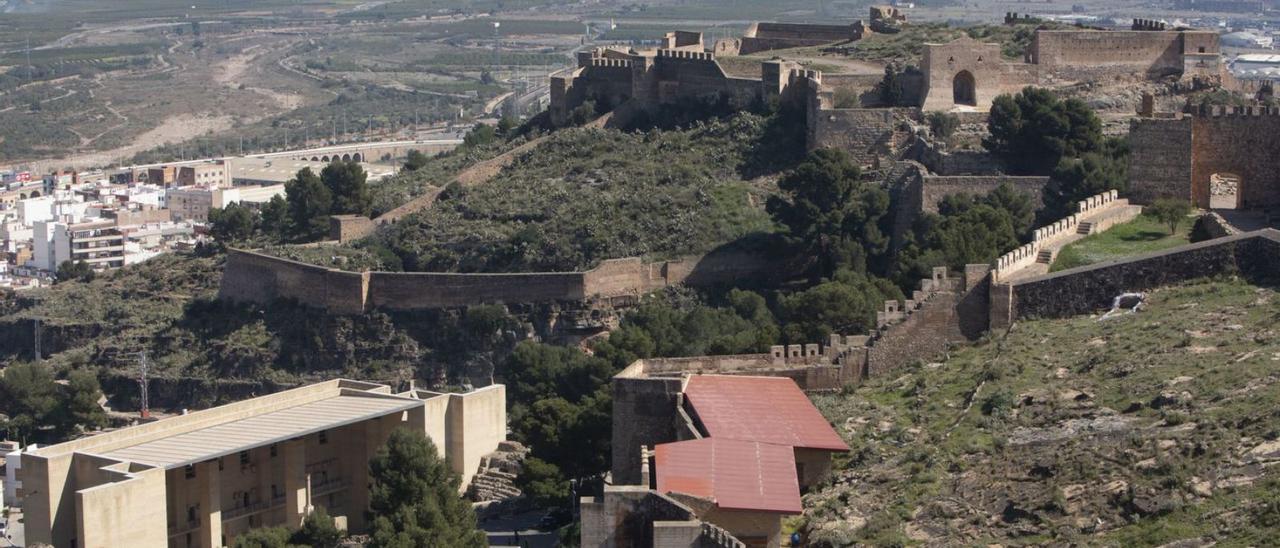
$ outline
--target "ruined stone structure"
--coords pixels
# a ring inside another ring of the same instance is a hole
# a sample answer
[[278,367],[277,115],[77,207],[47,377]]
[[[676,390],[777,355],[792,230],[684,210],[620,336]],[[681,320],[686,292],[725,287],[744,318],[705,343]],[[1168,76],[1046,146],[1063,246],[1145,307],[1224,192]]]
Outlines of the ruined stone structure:
[[[642,51],[599,48],[578,53],[578,67],[567,75],[553,76],[551,80],[551,104],[549,110],[552,122],[563,126],[574,108],[589,100],[612,108],[627,102],[634,108],[643,109],[684,100],[712,97],[725,100],[733,107],[742,109],[785,93],[789,85],[798,78],[810,77],[821,78],[817,72],[801,70],[798,64],[779,61],[762,62],[761,79],[730,77],[717,62],[713,53],[698,50],[696,45],[677,49],[664,48]],[[668,43],[682,43],[672,36]],[[696,41],[685,40],[701,44],[700,34]]]
[[928,111],[950,110],[956,107],[987,111],[995,97],[1012,89],[1017,89],[1037,82],[1033,72],[1025,64],[1005,62],[1002,57],[1000,44],[986,43],[965,36],[946,44],[925,44],[921,67],[926,76],[924,83],[922,109]]
[[1210,178],[1216,174],[1236,175],[1240,181],[1237,196],[1237,208],[1268,208],[1280,206],[1280,172],[1274,162],[1280,155],[1280,109],[1273,107],[1236,107],[1208,106],[1191,109],[1185,113],[1151,113],[1132,120],[1129,136],[1132,153],[1130,157],[1130,194],[1136,201],[1149,202],[1158,198],[1190,198],[1197,207],[1210,208]]
[[1217,33],[1212,31],[1157,29],[1143,20],[1135,20],[1135,30],[1115,31],[1088,29],[1054,30],[1037,30],[1024,62],[1010,62],[1002,59],[1000,44],[984,43],[965,37],[947,44],[926,44],[922,65],[926,75],[921,109],[928,111],[951,110],[989,110],[992,100],[1000,94],[1015,92],[1028,85],[1050,85],[1080,81],[1098,81],[1110,79],[1145,79],[1175,76],[1183,80],[1203,79],[1211,82],[1228,83],[1232,80],[1222,60]]
[[748,26],[742,37],[719,39],[714,45],[714,53],[718,55],[747,55],[768,51],[801,47],[807,47],[860,40],[866,33],[868,28],[860,21],[847,25],[796,24],[786,23],[754,23]]
[[710,285],[746,278],[759,278],[777,274],[776,269],[758,256],[736,253],[715,253],[681,260],[645,263],[640,258],[610,259],[591,270],[580,272],[472,274],[406,272],[353,272],[307,264],[251,251],[230,249],[218,295],[226,300],[266,304],[277,299],[293,299],[303,304],[338,314],[359,314],[372,309],[411,310],[457,307],[485,304],[628,299],[674,284]]

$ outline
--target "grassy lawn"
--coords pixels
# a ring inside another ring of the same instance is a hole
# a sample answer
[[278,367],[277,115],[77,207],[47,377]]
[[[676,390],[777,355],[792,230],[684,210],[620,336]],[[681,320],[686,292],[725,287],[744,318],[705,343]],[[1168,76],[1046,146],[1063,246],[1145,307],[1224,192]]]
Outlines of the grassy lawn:
[[1190,217],[1184,222],[1180,224],[1174,233],[1170,234],[1167,226],[1156,219],[1144,214],[1130,222],[1114,226],[1101,233],[1091,235],[1063,248],[1058,254],[1050,268],[1052,272],[1129,256],[1166,249],[1189,243],[1189,233],[1195,221]]

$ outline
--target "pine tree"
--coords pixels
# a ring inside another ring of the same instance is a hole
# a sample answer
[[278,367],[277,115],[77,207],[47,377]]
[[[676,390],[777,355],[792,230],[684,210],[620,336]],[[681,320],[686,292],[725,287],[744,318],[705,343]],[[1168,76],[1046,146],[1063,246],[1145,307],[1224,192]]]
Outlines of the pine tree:
[[370,463],[372,486],[370,496],[370,517],[373,524],[370,546],[374,548],[410,548],[423,546],[482,547],[487,544],[485,534],[478,530],[474,510],[458,493],[460,480],[439,456],[433,443],[421,432],[403,428],[396,430]]

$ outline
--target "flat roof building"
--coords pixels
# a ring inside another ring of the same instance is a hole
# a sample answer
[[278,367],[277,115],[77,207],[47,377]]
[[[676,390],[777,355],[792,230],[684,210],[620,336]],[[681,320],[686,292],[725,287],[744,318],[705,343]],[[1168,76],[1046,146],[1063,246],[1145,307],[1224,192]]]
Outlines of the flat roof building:
[[483,457],[506,438],[505,387],[494,385],[463,394],[444,394],[418,390],[395,394],[388,386],[349,380],[333,380],[43,448],[24,454],[20,474],[27,543],[49,543],[57,547],[216,547],[232,545],[235,537],[253,528],[268,526],[296,527],[316,508],[324,508],[341,526],[353,532],[365,531],[369,494],[368,462],[396,428],[409,427],[428,435],[467,485]]

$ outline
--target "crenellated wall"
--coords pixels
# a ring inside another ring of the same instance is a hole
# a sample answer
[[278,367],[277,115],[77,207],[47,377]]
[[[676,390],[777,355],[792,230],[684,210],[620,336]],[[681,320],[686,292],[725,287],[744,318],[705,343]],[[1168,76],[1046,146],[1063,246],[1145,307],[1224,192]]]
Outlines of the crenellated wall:
[[1031,241],[997,258],[992,266],[992,276],[994,284],[1004,282],[1014,274],[1036,263],[1041,253],[1047,250],[1055,250],[1068,241],[1080,237],[1082,222],[1090,225],[1088,232],[1099,232],[1117,223],[1129,220],[1138,213],[1129,206],[1128,200],[1119,198],[1116,190],[1110,191],[1090,197],[1077,203],[1077,213],[1073,214],[1048,225],[1035,229]]

